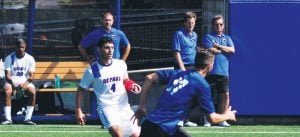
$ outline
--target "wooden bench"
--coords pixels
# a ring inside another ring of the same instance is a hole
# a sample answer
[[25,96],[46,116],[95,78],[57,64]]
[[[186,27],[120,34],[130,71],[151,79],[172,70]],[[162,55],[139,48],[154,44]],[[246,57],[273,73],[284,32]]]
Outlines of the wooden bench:
[[[39,80],[39,81],[43,80],[47,81],[51,80],[52,82],[54,79],[56,74],[58,74],[59,75],[61,80],[63,81],[68,80],[73,81],[71,80],[77,81],[81,79],[83,75],[85,70],[89,65],[88,63],[84,62],[36,62],[36,70],[34,76],[34,80]],[[71,88],[67,88],[61,87],[63,88],[51,88],[41,89],[37,89],[37,92],[75,92],[77,91],[77,87]]]

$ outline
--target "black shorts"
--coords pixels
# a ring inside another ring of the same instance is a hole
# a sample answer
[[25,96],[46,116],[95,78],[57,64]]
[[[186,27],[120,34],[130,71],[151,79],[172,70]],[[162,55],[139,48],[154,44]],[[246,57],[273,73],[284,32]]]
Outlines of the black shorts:
[[169,136],[168,134],[161,129],[159,125],[156,124],[146,120],[143,124],[142,124],[140,137],[192,137],[181,127],[177,127],[177,129],[174,135]]
[[217,75],[208,75],[206,78],[206,79],[210,85],[211,87],[212,92],[215,93],[216,90],[216,93],[222,93],[229,92],[229,77],[225,76]]

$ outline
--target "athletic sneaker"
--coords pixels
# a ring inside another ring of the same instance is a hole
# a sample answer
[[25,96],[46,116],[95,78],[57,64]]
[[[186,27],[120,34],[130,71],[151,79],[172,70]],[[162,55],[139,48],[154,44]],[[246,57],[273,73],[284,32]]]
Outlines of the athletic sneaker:
[[1,122],[1,125],[9,125],[13,124],[12,121],[8,120],[4,120],[6,121]]
[[177,124],[177,126],[182,127],[183,127],[183,121],[179,121]]
[[36,123],[31,121],[32,120],[24,120],[24,124],[29,125],[36,125]]
[[231,125],[225,121],[222,122],[217,125],[224,127],[230,127]]
[[211,127],[211,123],[209,122],[208,121],[205,115],[204,117],[204,125],[202,126],[207,127]]
[[207,121],[204,121],[204,125],[202,126],[207,127],[211,127],[211,123]]
[[187,127],[195,127],[199,126],[195,123],[190,121],[186,121],[185,123],[184,121],[184,126]]

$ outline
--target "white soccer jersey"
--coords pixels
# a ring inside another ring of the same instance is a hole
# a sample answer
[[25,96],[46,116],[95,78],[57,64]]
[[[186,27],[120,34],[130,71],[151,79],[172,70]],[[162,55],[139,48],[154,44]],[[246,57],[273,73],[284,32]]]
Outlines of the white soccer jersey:
[[20,58],[17,58],[15,54],[15,52],[13,52],[5,58],[5,70],[7,70],[11,72],[11,78],[14,84],[22,84],[27,80],[29,76],[29,72],[35,72],[35,62],[34,58],[30,55],[26,53],[25,53],[24,57]]
[[126,107],[129,107],[128,98],[123,82],[124,76],[128,75],[127,74],[127,66],[125,62],[121,60],[117,59],[113,59],[111,64],[107,66],[100,65],[98,62],[94,62],[90,67],[86,69],[83,77],[80,82],[79,86],[82,88],[88,88],[92,83],[94,91],[94,92],[97,98],[97,103],[99,108],[104,110],[107,106],[108,107],[112,109],[118,109]]

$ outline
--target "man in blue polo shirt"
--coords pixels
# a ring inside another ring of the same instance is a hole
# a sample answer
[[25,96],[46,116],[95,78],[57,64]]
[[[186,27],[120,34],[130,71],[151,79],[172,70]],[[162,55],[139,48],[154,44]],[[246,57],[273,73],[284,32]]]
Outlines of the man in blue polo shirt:
[[[176,69],[185,70],[189,69],[193,67],[196,53],[197,38],[198,38],[197,34],[194,30],[196,23],[196,14],[193,12],[186,12],[184,18],[183,17],[184,23],[184,27],[182,27],[178,30],[175,33],[173,37],[173,42],[172,48],[174,59],[174,68]],[[184,119],[178,123],[178,125],[183,126],[189,126],[193,127],[197,126],[197,124],[188,120],[189,119]]]
[[235,115],[236,111],[232,111],[230,107],[226,110],[224,114],[215,113],[215,109],[212,101],[210,87],[206,81],[204,77],[210,72],[213,66],[214,59],[214,55],[207,50],[199,50],[196,55],[195,64],[194,68],[190,70],[185,71],[179,70],[164,70],[154,73],[147,75],[142,88],[142,94],[140,100],[139,106],[135,114],[135,118],[139,123],[146,115],[146,107],[147,97],[150,90],[151,85],[156,82],[161,83],[168,83],[166,88],[163,92],[154,111],[149,114],[146,119],[142,124],[142,128],[140,137],[165,137],[169,136],[176,137],[191,137],[181,126],[177,126],[177,123],[181,120],[186,118],[191,112],[194,108],[198,106],[205,112],[207,117],[210,122],[217,123],[227,120],[236,120]]
[[[222,15],[217,15],[213,17],[212,21],[213,29],[214,31],[205,35],[202,40],[203,46],[208,49],[215,54],[215,58],[214,65],[213,69],[210,75],[208,75],[206,79],[210,83],[212,90],[213,93],[217,93],[218,103],[218,112],[220,113],[224,113],[227,109],[229,106],[229,61],[230,55],[232,55],[235,51],[234,45],[232,40],[230,36],[224,34],[224,19]],[[221,126],[228,127],[231,125],[225,121],[218,124]],[[209,123],[205,121],[204,127],[205,126],[209,127],[211,123]]]
[[102,18],[102,26],[98,29],[90,33],[84,38],[83,39],[78,46],[80,53],[83,57],[85,59],[89,62],[93,62],[93,58],[90,58],[86,50],[88,48],[92,46],[94,49],[93,48],[94,57],[97,59],[99,57],[98,52],[95,47],[98,41],[101,37],[106,36],[113,38],[115,49],[113,54],[113,58],[121,59],[122,60],[126,61],[129,55],[131,48],[129,41],[124,33],[120,30],[118,30],[112,27],[112,26],[114,22],[114,17],[112,13],[110,12],[103,12],[101,16]]
[[185,69],[190,68],[194,65],[194,61],[196,53],[197,37],[198,39],[197,33],[196,33],[193,31],[195,27],[196,21],[196,14],[193,12],[186,12],[185,16],[184,17],[184,27],[182,27],[177,31],[175,33],[173,37],[172,48],[174,59],[174,68],[176,69],[187,70]]

